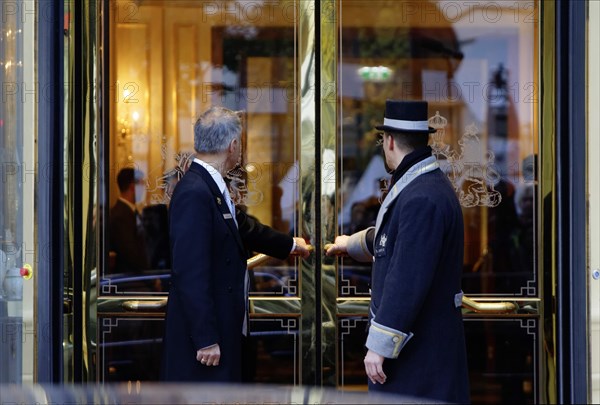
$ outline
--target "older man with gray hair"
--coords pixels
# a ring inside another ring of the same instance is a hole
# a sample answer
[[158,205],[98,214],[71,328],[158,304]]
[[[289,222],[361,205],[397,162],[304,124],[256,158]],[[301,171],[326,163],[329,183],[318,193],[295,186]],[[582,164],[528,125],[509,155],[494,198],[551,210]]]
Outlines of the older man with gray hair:
[[291,253],[306,257],[310,252],[303,238],[293,238],[262,224],[235,207],[224,180],[225,174],[240,162],[242,150],[241,137],[242,129],[241,114],[221,107],[212,107],[201,115],[194,127],[194,142],[196,155],[190,167],[175,188],[169,208],[170,240],[172,260],[172,276],[166,318],[163,360],[161,374],[164,381],[241,382],[241,369],[243,336],[248,334],[247,302],[248,296],[247,251],[255,251],[284,260]]

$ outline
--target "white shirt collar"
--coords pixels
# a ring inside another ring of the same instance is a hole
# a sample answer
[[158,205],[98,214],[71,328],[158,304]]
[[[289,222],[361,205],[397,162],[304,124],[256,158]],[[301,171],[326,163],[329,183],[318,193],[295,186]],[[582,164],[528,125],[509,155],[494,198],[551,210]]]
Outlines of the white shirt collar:
[[209,173],[219,188],[219,189],[222,194],[226,194],[224,192],[226,188],[226,184],[221,174],[212,166],[208,163],[197,158],[193,158],[195,159],[193,161],[197,163],[206,169]]

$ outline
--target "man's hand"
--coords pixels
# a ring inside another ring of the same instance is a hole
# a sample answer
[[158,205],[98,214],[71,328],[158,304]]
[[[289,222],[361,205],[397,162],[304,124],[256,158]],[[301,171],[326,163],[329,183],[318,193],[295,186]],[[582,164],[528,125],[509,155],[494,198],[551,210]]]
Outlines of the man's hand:
[[305,258],[309,256],[312,248],[310,245],[308,245],[304,239],[299,237],[294,237],[295,245],[296,245],[294,249],[294,250],[290,253],[295,256],[299,256]]
[[366,374],[373,384],[381,383],[379,384],[384,384],[387,378],[382,368],[384,360],[384,357],[370,350],[368,350],[364,360]]
[[342,256],[347,255],[347,246],[350,236],[345,235],[341,235],[336,237],[334,243],[329,246],[326,252],[326,256]]
[[218,366],[220,358],[220,348],[218,344],[217,344],[201,349],[197,351],[196,359],[202,364],[206,366]]

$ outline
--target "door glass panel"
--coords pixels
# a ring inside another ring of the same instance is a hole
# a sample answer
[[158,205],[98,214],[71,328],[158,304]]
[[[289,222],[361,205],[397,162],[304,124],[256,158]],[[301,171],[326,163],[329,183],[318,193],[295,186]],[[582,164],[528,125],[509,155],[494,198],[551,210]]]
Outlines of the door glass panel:
[[[166,1],[138,6],[130,2],[118,2],[111,10],[116,24],[111,24],[111,75],[114,79],[111,89],[111,132],[109,146],[110,162],[106,181],[110,208],[129,196],[119,190],[118,177],[123,168],[132,168],[138,193],[131,210],[135,207],[139,213],[136,224],[127,224],[113,211],[107,211],[108,264],[103,272],[102,294],[165,294],[168,289],[169,254],[167,213],[170,196],[177,181],[189,166],[193,149],[193,125],[197,116],[211,105],[221,105],[231,109],[245,111],[244,158],[242,167],[231,173],[231,182],[237,190],[237,203],[262,222],[291,235],[297,229],[297,210],[299,191],[295,95],[294,18],[289,2],[243,3],[198,3],[182,1]],[[284,262],[272,260],[255,278],[259,284],[252,291],[269,295],[296,295],[298,282],[294,260]]]
[[[296,58],[297,3],[292,1],[246,2],[207,2],[170,0],[148,2],[111,1],[105,22],[109,37],[109,103],[109,134],[104,144],[106,160],[102,183],[107,196],[104,208],[105,264],[98,277],[98,319],[99,379],[106,381],[135,380],[157,380],[159,362],[165,299],[169,290],[170,268],[168,221],[169,202],[176,183],[190,166],[194,151],[193,127],[198,115],[215,104],[244,113],[243,164],[227,176],[236,205],[281,232],[296,236],[299,228],[300,184],[297,84],[299,67]],[[301,283],[296,259],[279,260],[271,258],[250,272],[250,293],[253,299],[250,337],[247,342],[244,373],[245,380],[291,384],[300,382],[300,311]],[[158,306],[148,318],[143,311],[132,319],[134,308],[125,301],[148,304]],[[114,315],[129,311],[124,317]]]
[[337,362],[339,370],[337,384],[345,390],[357,389],[362,390],[364,389],[366,375],[364,369],[364,358],[366,354],[365,342],[366,342],[368,326],[368,317],[364,316],[345,316],[338,318],[338,323],[337,328],[338,334],[337,339],[340,345],[339,349]]
[[[299,68],[296,55],[302,52],[298,37],[296,11],[304,9],[294,2],[200,2],[188,1],[140,2],[118,1],[111,4],[107,27],[110,39],[109,136],[104,145],[107,164],[102,183],[108,197],[103,208],[106,264],[98,277],[98,347],[102,349],[102,380],[156,379],[156,373],[146,376],[110,372],[122,359],[121,344],[138,324],[160,325],[162,312],[115,318],[116,300],[142,294],[147,299],[166,299],[169,280],[168,236],[165,230],[170,194],[190,163],[195,118],[213,103],[245,112],[244,163],[229,179],[237,186],[240,204],[263,222],[290,234],[299,235],[300,178],[299,151],[318,156],[314,140],[299,139],[299,114],[314,114],[299,104],[299,72],[313,75],[312,67]],[[339,193],[336,204],[339,233],[351,233],[373,224],[387,177],[373,127],[382,120],[385,99],[425,99],[430,103],[430,125],[440,128],[430,143],[461,200],[465,222],[464,292],[474,296],[538,298],[538,287],[535,269],[536,224],[537,86],[537,2],[479,2],[475,5],[441,1],[347,1],[336,2],[338,29],[338,135],[337,152]],[[251,333],[244,375],[248,381],[302,384],[301,373],[325,374],[327,381],[346,389],[367,389],[362,362],[369,294],[370,266],[339,258],[335,288],[317,294],[305,275],[303,284],[296,260],[271,260],[253,270]],[[485,363],[490,349],[502,354],[496,332],[512,347],[536,345],[539,328],[517,319],[476,319],[481,328],[467,326],[473,382],[473,398],[480,398],[488,385],[497,390],[503,377],[488,378],[486,373],[498,364]],[[110,209],[119,199],[118,175],[122,168],[132,168],[140,199],[134,202],[141,216],[131,228],[143,237],[145,247],[139,250],[146,263],[139,268],[123,267],[118,263],[125,255],[113,247],[119,231],[110,227]],[[323,353],[333,359],[306,359],[310,339],[300,342],[310,328],[320,328],[307,322],[306,305],[314,297],[314,307],[330,308],[332,301],[343,302],[334,320],[319,326],[323,332]],[[532,384],[532,392],[538,392],[534,366],[518,371],[523,385]],[[301,207],[316,227],[331,223],[333,212],[314,219],[310,208]],[[149,333],[131,342],[153,342],[143,350],[151,356],[158,336]],[[308,370],[315,364],[323,363],[323,370]],[[103,302],[115,310],[110,315]]]
[[[471,399],[473,403],[491,404],[496,403],[537,403],[537,394],[532,387],[537,386],[535,368],[537,362],[536,341],[538,334],[539,323],[537,318],[522,318],[520,319],[469,319],[465,320],[471,388],[472,394]],[[364,386],[365,375],[363,362],[366,351],[364,345],[367,335],[368,317],[342,316],[338,320],[338,340],[340,345],[338,356],[339,378],[338,385],[345,390],[360,389]]]
[[98,359],[102,381],[108,382],[129,381],[159,381],[160,365],[162,353],[162,338],[164,323],[162,319],[143,317],[98,317],[100,341],[98,348]]
[[535,368],[538,361],[536,340],[539,335],[539,323],[537,318],[522,318],[520,319],[466,319],[465,326],[467,340],[472,402],[484,404],[511,403],[539,403],[537,393],[534,388],[538,385]]
[[[136,317],[103,316],[98,318],[100,338],[98,350],[98,358],[102,381],[108,382],[129,381],[158,381],[160,376],[160,365],[162,353],[162,339],[164,322],[162,318],[144,316]],[[297,317],[261,317],[251,319],[251,336],[244,342],[243,359],[243,377],[245,382],[279,383],[292,385],[299,383],[298,364],[300,360],[299,329],[300,325]]]
[[[429,142],[442,168],[452,182],[463,209],[465,236],[463,291],[471,297],[493,299],[505,297],[538,299],[540,294],[536,270],[538,130],[538,1],[506,2],[486,1],[469,4],[447,1],[348,1],[339,2],[338,98],[339,118],[338,151],[340,193],[338,197],[338,234],[350,234],[374,225],[382,192],[390,178],[385,169],[375,127],[382,122],[386,99],[425,100],[429,103],[429,125],[438,129]],[[488,350],[503,352],[508,345],[515,348],[527,347],[530,356],[539,340],[536,314],[524,333],[511,333],[511,326],[522,321],[477,320],[486,333],[477,335],[477,328],[467,328],[469,347],[473,386],[473,402],[488,386],[501,391],[507,374],[489,379],[487,373],[515,373],[520,380],[505,383],[528,385],[527,389],[518,391],[525,401],[531,401],[538,388],[534,365],[523,371],[523,365],[514,363],[487,363]],[[345,258],[337,260],[338,301],[360,303],[369,297],[370,266]],[[360,382],[353,368],[340,365],[338,383],[343,386],[359,383],[365,388],[366,379]],[[338,335],[345,343],[352,318],[339,315]],[[350,362],[355,354],[340,346],[339,362]],[[489,396],[490,401],[504,401],[503,396]]]
[[22,1],[3,3],[3,16],[0,22],[0,81],[2,85],[2,102],[0,106],[0,331],[2,338],[0,342],[0,384],[33,382],[33,356],[35,344],[35,329],[33,315],[34,302],[33,293],[36,249],[34,239],[34,198],[36,174],[34,144],[35,125],[36,91],[34,63],[35,33],[35,23],[33,18],[24,18],[21,14],[22,9],[35,14],[36,5]]
[[[339,152],[342,166],[341,181],[343,188],[339,215],[340,231],[346,234],[374,225],[382,188],[389,177],[385,171],[380,148],[376,144],[378,131],[373,127],[382,121],[385,99],[423,99],[429,101],[430,125],[440,129],[431,139],[431,146],[454,185],[463,207],[465,222],[465,293],[536,296],[535,254],[536,182],[535,173],[537,149],[535,110],[537,100],[536,55],[537,10],[535,2],[482,2],[480,6],[463,6],[455,2],[415,1],[380,2],[346,1],[341,3],[340,50],[340,109],[342,142]],[[365,279],[369,274],[360,265],[345,258],[338,272],[340,296],[358,296],[367,294]]]
[[267,318],[251,318],[251,334],[244,347],[243,360],[243,381],[260,383],[293,385],[300,383],[300,377],[298,372],[300,360],[300,341],[299,337],[300,325],[299,319],[295,317],[271,317]]

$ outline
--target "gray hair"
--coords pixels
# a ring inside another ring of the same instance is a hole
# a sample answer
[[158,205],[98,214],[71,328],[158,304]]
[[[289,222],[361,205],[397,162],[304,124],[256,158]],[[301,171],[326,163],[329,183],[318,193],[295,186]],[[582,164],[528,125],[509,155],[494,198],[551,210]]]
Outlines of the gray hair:
[[194,147],[196,152],[210,154],[219,153],[227,149],[232,140],[240,138],[242,130],[241,112],[234,111],[221,107],[211,107],[201,115],[194,125]]

